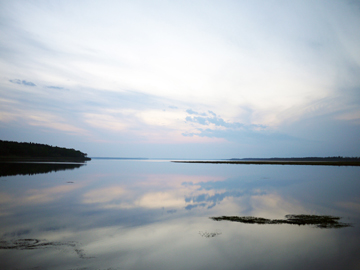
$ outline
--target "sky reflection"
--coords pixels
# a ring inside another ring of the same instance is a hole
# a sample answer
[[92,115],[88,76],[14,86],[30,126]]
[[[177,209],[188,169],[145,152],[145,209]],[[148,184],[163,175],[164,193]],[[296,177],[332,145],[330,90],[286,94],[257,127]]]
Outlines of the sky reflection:
[[[359,221],[359,167],[345,167],[285,166],[177,164],[167,162],[94,160],[80,170],[59,172],[32,176],[14,176],[1,178],[1,214],[0,218],[2,248],[0,252],[0,261],[4,269],[15,266],[20,269],[29,269],[33,267],[60,269],[75,269],[80,267],[88,269],[167,269],[171,268],[180,269],[188,268],[195,269],[214,268],[231,269],[235,266],[249,269],[267,267],[282,269],[295,268],[297,263],[303,268],[302,258],[310,259],[304,264],[308,267],[338,265],[350,269],[359,262],[357,245],[360,235],[357,225]],[[273,219],[282,218],[287,214],[304,214],[333,215],[343,217],[341,221],[355,224],[353,228],[333,229],[318,229],[309,227],[289,225],[271,225],[267,226],[212,220],[208,217],[226,215],[255,216]],[[50,244],[45,248],[25,249],[4,249],[4,243],[12,243],[17,239],[37,239]],[[215,237],[203,237],[211,234]]]

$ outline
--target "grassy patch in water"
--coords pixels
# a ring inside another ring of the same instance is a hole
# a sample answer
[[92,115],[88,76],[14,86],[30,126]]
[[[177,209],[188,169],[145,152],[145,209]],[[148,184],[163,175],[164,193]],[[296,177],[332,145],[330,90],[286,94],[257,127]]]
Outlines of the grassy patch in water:
[[209,218],[216,221],[221,221],[225,220],[234,222],[238,222],[250,224],[279,224],[304,225],[312,225],[318,228],[335,228],[352,227],[352,225],[347,223],[343,223],[339,222],[340,217],[335,217],[326,215],[322,216],[316,215],[298,215],[290,214],[285,216],[286,219],[268,219],[257,217],[245,216],[241,217],[237,216],[230,216],[212,217]]

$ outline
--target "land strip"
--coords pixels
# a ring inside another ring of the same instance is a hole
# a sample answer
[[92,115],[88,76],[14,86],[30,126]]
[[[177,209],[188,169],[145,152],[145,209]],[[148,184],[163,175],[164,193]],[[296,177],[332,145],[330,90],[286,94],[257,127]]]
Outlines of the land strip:
[[173,161],[171,162],[180,163],[193,163],[216,164],[247,164],[268,165],[305,165],[338,166],[360,166],[360,161],[303,161],[283,160],[222,160],[218,161]]

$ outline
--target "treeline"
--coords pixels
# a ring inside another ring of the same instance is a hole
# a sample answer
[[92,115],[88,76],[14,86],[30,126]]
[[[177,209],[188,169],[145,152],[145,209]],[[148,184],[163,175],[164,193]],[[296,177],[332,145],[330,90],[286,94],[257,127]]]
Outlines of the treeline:
[[244,158],[240,159],[236,158],[230,159],[233,160],[261,160],[280,161],[360,161],[360,157],[349,157],[337,156],[334,156],[330,157],[305,157],[297,158],[293,157],[289,158]]
[[34,157],[45,158],[50,157],[54,158],[61,157],[67,157],[76,158],[87,159],[87,154],[82,152],[78,150],[51,146],[43,144],[34,143],[30,143],[20,142],[22,143],[11,141],[6,141],[0,140],[0,156],[5,157]]

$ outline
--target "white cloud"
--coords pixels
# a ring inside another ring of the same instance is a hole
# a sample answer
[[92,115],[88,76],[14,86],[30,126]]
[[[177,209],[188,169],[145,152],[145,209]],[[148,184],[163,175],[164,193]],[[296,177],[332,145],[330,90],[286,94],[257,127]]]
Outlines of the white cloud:
[[[349,2],[327,1],[294,1],[287,3],[279,1],[260,1],[244,2],[232,1],[204,3],[200,1],[164,2],[133,1],[80,2],[42,2],[13,1],[1,3],[0,17],[3,23],[0,28],[1,34],[8,38],[0,40],[0,63],[1,81],[0,98],[14,102],[16,109],[7,105],[0,116],[2,122],[12,122],[18,119],[18,110],[28,124],[47,127],[74,134],[99,133],[103,130],[110,130],[112,134],[123,134],[149,142],[196,142],[196,138],[182,137],[182,133],[193,133],[196,128],[185,123],[185,110],[189,108],[200,111],[213,111],[228,123],[242,123],[246,125],[262,125],[278,131],[284,126],[304,118],[327,114],[337,114],[328,117],[343,121],[352,120],[356,124],[359,105],[351,101],[358,98],[358,91],[346,91],[350,89],[359,89],[360,54],[358,49],[360,42],[360,11]],[[55,110],[49,104],[59,106]],[[219,134],[219,139],[227,137]]]
[[127,124],[122,122],[122,120],[110,115],[106,114],[101,114],[87,113],[85,114],[84,115],[84,121],[90,125],[97,128],[108,130],[119,131],[123,131],[127,129]]

